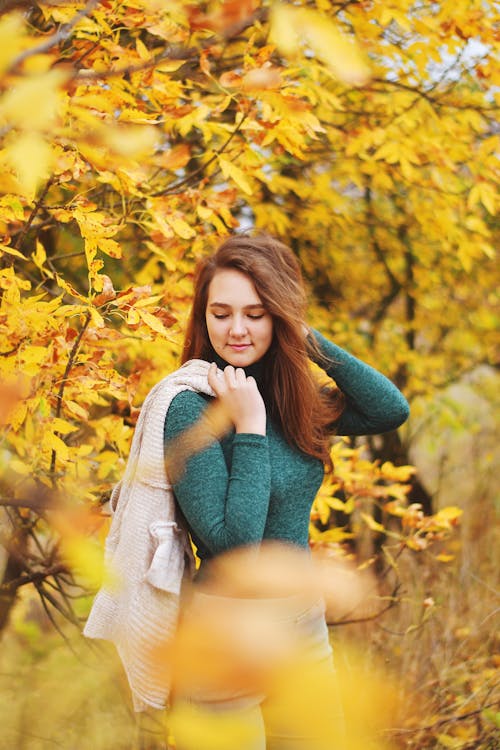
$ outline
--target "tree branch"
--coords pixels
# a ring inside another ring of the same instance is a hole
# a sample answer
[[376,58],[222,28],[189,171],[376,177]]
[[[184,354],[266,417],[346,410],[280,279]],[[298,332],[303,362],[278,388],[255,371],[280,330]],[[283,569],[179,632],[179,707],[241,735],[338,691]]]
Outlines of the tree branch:
[[30,229],[39,211],[48,192],[54,181],[54,176],[51,176],[45,185],[26,223],[16,239],[16,241],[13,246],[15,249],[20,250],[23,241]]
[[73,29],[77,24],[81,20],[89,15],[95,7],[99,4],[100,0],[88,0],[87,4],[80,12],[76,14],[70,22],[61,26],[58,31],[43,42],[36,46],[23,51],[13,60],[9,67],[8,72],[14,71],[23,62],[30,57],[46,52],[61,42],[66,40],[70,36]]
[[213,155],[203,164],[191,173],[175,183],[169,186],[166,189],[156,192],[150,194],[155,197],[172,194],[180,188],[189,183],[199,175],[205,171],[207,167],[215,161],[219,155],[223,153],[231,141],[241,128],[247,116],[245,113],[239,123],[219,149],[215,151]]
[[[380,78],[373,78],[371,83],[378,83],[387,86],[391,86],[405,90],[415,94],[424,99],[434,107],[445,107],[455,109],[472,109],[481,112],[496,112],[500,107],[494,105],[486,107],[482,107],[477,105],[473,105],[450,102],[446,102],[439,98],[432,97],[429,93],[415,86],[410,85],[397,80],[384,79]],[[377,91],[378,89],[369,85],[366,90],[371,89]],[[434,86],[433,88],[429,90],[434,90]]]
[[[373,319],[375,325],[381,321],[390,305],[398,295],[401,290],[402,286],[390,267],[384,254],[375,236],[373,221],[367,221],[368,234],[370,239],[371,246],[378,260],[382,265],[386,273],[389,280],[390,286],[389,290],[381,301],[380,305]],[[367,214],[370,219],[373,218],[373,206],[371,188],[366,186],[364,196]]]
[[36,585],[43,582],[47,578],[52,577],[58,574],[67,572],[67,567],[62,564],[57,564],[52,567],[42,571],[35,571],[23,573],[18,577],[0,585],[0,594],[11,593],[21,587],[32,583]]
[[13,497],[0,497],[0,507],[28,508],[34,510],[47,509],[53,507],[53,500],[49,497],[35,497],[30,499]]

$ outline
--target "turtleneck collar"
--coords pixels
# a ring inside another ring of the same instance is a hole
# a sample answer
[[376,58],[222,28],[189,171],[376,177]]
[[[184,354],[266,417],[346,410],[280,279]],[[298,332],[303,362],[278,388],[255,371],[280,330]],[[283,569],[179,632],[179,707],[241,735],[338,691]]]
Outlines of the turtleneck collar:
[[[243,368],[247,377],[254,377],[258,385],[262,382],[265,366],[264,361],[265,357],[247,367]],[[229,363],[214,352],[213,353],[211,361],[214,361],[219,369],[223,370]]]

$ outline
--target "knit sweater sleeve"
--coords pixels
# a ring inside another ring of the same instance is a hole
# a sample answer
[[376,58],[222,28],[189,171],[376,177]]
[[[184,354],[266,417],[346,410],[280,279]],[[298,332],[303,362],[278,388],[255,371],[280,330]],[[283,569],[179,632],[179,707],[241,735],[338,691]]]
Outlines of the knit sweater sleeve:
[[402,393],[389,379],[373,368],[331,342],[314,329],[310,332],[314,337],[322,355],[321,361],[317,362],[336,383],[346,397],[346,408],[334,426],[337,435],[358,435],[379,434],[396,429],[409,417],[409,405]]
[[[184,515],[193,534],[213,556],[235,546],[256,543],[262,540],[270,499],[270,463],[267,436],[250,433],[234,434],[231,454],[227,462],[220,442],[216,440],[207,448],[190,456],[180,478],[174,483],[174,492]],[[198,393],[184,390],[172,400],[165,422],[164,439],[174,463],[176,455],[175,437],[198,421],[207,405],[206,400]]]

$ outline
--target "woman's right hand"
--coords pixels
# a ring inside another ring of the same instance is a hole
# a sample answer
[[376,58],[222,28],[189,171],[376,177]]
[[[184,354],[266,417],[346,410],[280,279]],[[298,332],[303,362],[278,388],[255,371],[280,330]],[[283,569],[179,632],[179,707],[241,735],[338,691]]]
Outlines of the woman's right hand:
[[225,409],[237,433],[245,433],[266,434],[266,411],[264,402],[253,377],[247,377],[242,368],[235,368],[230,365],[226,366],[223,372],[218,369],[215,363],[211,363],[208,374],[208,382]]

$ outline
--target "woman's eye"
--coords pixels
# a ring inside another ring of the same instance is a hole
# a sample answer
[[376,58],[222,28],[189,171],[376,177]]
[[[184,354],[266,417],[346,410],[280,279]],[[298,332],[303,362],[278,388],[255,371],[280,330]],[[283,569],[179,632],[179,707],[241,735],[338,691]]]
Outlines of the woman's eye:
[[263,314],[260,314],[256,315],[249,315],[248,317],[253,320],[258,320],[262,318],[263,316]]
[[215,314],[215,313],[213,314],[216,319],[224,319],[228,317],[228,315],[226,314]]

